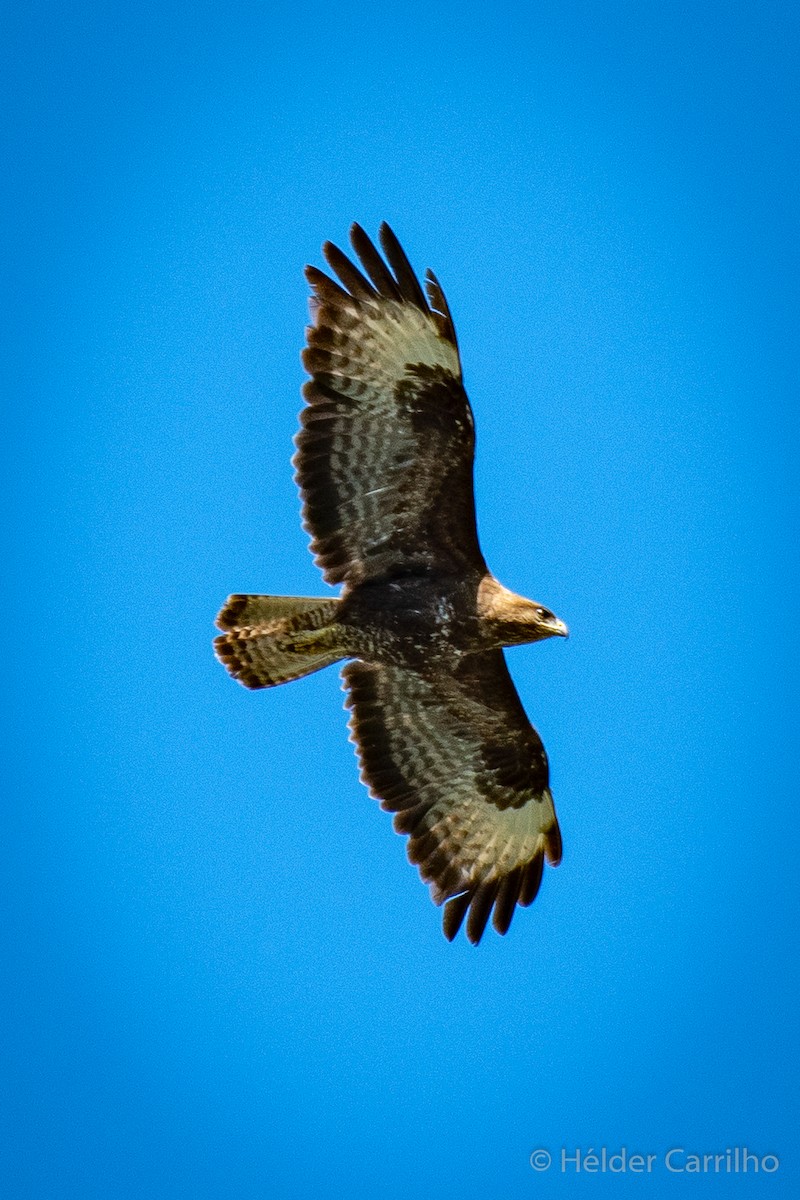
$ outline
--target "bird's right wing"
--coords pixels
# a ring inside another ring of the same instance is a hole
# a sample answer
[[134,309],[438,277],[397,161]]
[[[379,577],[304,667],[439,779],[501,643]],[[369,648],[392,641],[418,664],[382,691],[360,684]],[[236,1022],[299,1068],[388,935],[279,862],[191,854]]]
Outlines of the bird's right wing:
[[312,290],[312,318],[302,362],[312,377],[302,389],[308,406],[303,410],[294,463],[302,497],[304,526],[312,536],[311,550],[329,583],[356,583],[435,568],[442,570],[486,569],[478,544],[473,491],[474,423],[462,379],[455,333],[446,300],[435,277],[428,271],[425,294],[393,232],[384,224],[380,232],[386,262],[360,227],[354,224],[350,236],[364,273],[338,248],[327,242],[322,250],[341,284],[311,266],[306,271]]

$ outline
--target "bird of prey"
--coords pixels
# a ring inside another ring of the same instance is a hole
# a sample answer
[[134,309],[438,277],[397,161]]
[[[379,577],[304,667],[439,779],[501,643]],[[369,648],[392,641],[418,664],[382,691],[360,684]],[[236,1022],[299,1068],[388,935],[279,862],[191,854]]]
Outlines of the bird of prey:
[[330,242],[322,250],[337,281],[313,266],[306,267],[312,320],[302,360],[308,375],[293,461],[312,552],[328,584],[342,586],[339,596],[324,598],[232,594],[217,618],[216,654],[233,677],[249,688],[267,688],[302,677],[344,659],[342,675],[363,782],[393,817],[396,831],[409,837],[407,853],[443,910],[443,934],[452,941],[466,917],[467,939],[477,945],[490,917],[499,934],[507,933],[516,905],[529,906],[539,890],[545,857],[554,866],[561,858],[561,840],[551,794],[546,753],[524,710],[505,663],[503,648],[567,634],[567,628],[551,611],[506,589],[488,570],[479,546],[473,497],[474,420],[464,387],[455,330],[443,290],[429,270],[424,291],[395,235],[385,223],[379,228],[383,256],[359,225],[351,226],[351,242],[360,267]]

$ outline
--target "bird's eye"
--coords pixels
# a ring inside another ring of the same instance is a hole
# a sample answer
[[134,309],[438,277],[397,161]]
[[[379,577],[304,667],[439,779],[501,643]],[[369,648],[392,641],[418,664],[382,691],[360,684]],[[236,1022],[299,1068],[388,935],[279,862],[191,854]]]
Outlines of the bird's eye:
[[537,607],[537,614],[540,619],[548,621],[554,620],[554,614],[548,610],[542,607]]

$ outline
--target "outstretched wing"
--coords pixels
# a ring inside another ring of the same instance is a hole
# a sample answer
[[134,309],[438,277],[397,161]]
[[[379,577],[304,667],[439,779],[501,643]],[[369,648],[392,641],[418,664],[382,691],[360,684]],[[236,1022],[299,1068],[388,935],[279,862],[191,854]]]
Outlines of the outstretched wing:
[[302,362],[312,377],[302,388],[307,405],[302,414],[294,463],[303,501],[303,525],[312,536],[311,548],[328,583],[358,583],[426,569],[485,569],[478,542],[473,493],[474,423],[462,379],[455,333],[446,300],[432,272],[426,274],[427,298],[394,234],[385,223],[379,231],[386,262],[358,224],[351,228],[351,242],[366,275],[336,247],[326,242],[322,251],[343,287],[315,268],[308,267],[313,325],[309,328]]
[[538,893],[545,856],[554,866],[561,858],[561,840],[548,783],[548,764],[542,742],[527,718],[500,650],[468,656],[454,674],[424,676],[403,667],[350,662],[342,672],[351,711],[350,726],[360,759],[362,779],[385,810],[395,812],[395,830],[410,835],[408,854],[431,889],[437,905],[447,900],[443,921],[445,935],[452,940],[469,910],[466,932],[471,943],[479,942],[493,908],[493,925],[501,935],[509,929],[516,903],[527,907]]

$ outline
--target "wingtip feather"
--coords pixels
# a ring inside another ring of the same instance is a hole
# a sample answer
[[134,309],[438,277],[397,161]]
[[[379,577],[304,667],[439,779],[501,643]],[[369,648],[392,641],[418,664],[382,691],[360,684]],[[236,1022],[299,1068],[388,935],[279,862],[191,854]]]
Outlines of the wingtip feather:
[[379,239],[384,252],[397,280],[397,284],[404,299],[415,305],[426,314],[430,312],[425,294],[407,256],[394,232],[386,221],[379,228]]
[[472,891],[467,891],[447,901],[443,915],[443,934],[450,943],[454,940],[460,929],[472,898]]

